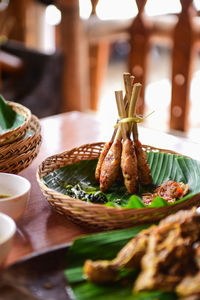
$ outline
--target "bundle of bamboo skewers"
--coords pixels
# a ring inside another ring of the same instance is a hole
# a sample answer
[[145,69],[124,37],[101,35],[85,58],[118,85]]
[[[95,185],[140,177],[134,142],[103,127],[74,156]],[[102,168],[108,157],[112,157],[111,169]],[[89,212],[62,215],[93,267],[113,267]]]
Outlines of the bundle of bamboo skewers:
[[136,193],[138,186],[138,182],[142,185],[147,185],[152,182],[152,178],[147,160],[146,154],[138,138],[138,131],[137,124],[140,119],[136,114],[136,106],[141,88],[141,83],[134,83],[134,77],[129,73],[124,73],[123,77],[125,89],[125,97],[123,98],[123,91],[115,91],[115,95],[119,118],[112,137],[110,141],[106,143],[100,155],[97,165],[95,175],[96,180],[100,182],[100,189],[102,192],[106,192],[116,180],[117,181],[121,174],[123,175],[124,183],[127,190],[130,194]]

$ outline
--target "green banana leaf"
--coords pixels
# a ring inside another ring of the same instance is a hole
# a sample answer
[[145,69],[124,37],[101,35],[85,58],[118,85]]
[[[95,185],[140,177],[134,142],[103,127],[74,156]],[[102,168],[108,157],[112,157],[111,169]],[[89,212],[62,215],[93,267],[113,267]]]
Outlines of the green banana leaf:
[[17,113],[9,106],[1,95],[0,96],[0,134],[2,134],[8,131],[18,127],[24,123],[25,119],[25,117]]
[[117,253],[130,239],[134,237],[143,229],[147,228],[149,225],[114,231],[100,233],[80,238],[74,241],[67,254],[66,261],[67,259],[67,268],[65,272],[65,275],[70,287],[68,289],[69,293],[73,295],[76,300],[94,300],[92,299],[101,300],[121,300],[119,299],[128,300],[170,300],[177,299],[176,294],[162,291],[142,292],[135,294],[132,293],[133,283],[138,274],[138,270],[133,270],[129,273],[122,272],[121,279],[116,283],[109,285],[98,285],[86,281],[83,274],[83,265],[86,259],[90,259],[94,260],[101,259],[111,259],[115,257]]
[[[156,152],[147,152],[147,156],[153,180],[153,184],[145,188],[140,185],[138,195],[134,195],[130,196],[127,192],[123,184],[115,183],[106,194],[107,200],[106,206],[130,208],[143,208],[144,204],[141,198],[141,194],[147,191],[151,192],[154,188],[162,183],[166,180],[170,179],[179,182],[181,181],[189,184],[189,193],[181,199],[175,202],[175,203],[179,203],[188,199],[200,192],[200,162],[193,159],[180,156],[175,154]],[[66,186],[79,184],[84,191],[93,192],[99,191],[99,186],[95,180],[94,176],[97,160],[84,160],[61,168],[51,172],[44,177],[43,180],[44,184],[48,187],[59,192],[66,194]],[[174,205],[174,203],[167,203],[163,198],[156,197],[149,207],[157,207]]]

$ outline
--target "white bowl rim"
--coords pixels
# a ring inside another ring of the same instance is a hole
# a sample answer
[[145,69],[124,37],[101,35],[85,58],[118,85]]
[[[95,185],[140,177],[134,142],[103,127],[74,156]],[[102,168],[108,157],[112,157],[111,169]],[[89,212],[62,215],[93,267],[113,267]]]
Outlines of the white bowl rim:
[[27,186],[27,188],[24,192],[23,190],[22,192],[15,195],[9,197],[1,198],[0,202],[1,201],[10,201],[16,198],[16,197],[20,197],[24,195],[28,192],[29,192],[31,188],[31,184],[29,180],[22,176],[15,174],[10,173],[6,173],[0,172],[0,178],[1,176],[1,175],[11,177],[20,178],[20,180],[24,180],[22,181],[26,182]]
[[0,245],[3,245],[5,243],[15,234],[16,230],[16,224],[14,220],[12,218],[5,214],[1,212],[0,213],[0,219],[3,218],[7,222],[10,224],[8,225],[12,227],[11,228],[9,235],[6,237],[2,237],[1,242],[0,240]]

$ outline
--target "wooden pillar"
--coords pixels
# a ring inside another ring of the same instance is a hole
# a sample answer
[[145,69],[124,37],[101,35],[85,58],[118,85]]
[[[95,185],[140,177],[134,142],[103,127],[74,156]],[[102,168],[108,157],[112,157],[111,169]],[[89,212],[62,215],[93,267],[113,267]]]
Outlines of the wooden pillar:
[[[96,111],[98,108],[99,95],[105,75],[109,59],[109,53],[110,45],[109,41],[100,41],[89,45],[89,59],[90,81],[90,107],[91,109]],[[96,15],[96,7],[99,1],[100,0],[91,0],[92,8],[91,16],[92,16]]]
[[63,72],[62,93],[63,97],[62,106],[62,112],[75,110],[82,111],[89,109],[89,97],[88,68],[88,52],[87,43],[84,34],[84,29],[81,20],[79,16],[79,5],[78,0],[57,0],[56,5],[60,9],[62,14],[62,18],[61,23],[59,27],[60,31],[60,45],[63,56]]
[[103,82],[108,64],[109,59],[109,55],[110,45],[108,41],[101,41],[103,42],[99,42],[96,44],[91,44],[89,47],[89,54],[90,76],[90,108],[95,111],[97,111],[98,107],[99,98],[100,92]]
[[181,0],[182,7],[182,11],[179,16],[179,18],[174,31],[173,40],[172,67],[172,94],[171,105],[170,124],[170,128],[175,130],[186,131],[188,127],[189,98],[190,87],[192,67],[193,36],[192,19],[194,15],[194,9],[192,5],[193,0]]
[[140,98],[137,104],[137,113],[142,114],[144,113],[144,94],[146,82],[146,77],[147,61],[149,49],[149,32],[148,27],[145,21],[144,13],[144,8],[146,4],[147,0],[136,0],[138,8],[138,14],[133,21],[129,31],[130,31],[130,44],[129,67],[129,72],[135,76],[135,82],[140,82],[142,85],[142,89],[140,94]]

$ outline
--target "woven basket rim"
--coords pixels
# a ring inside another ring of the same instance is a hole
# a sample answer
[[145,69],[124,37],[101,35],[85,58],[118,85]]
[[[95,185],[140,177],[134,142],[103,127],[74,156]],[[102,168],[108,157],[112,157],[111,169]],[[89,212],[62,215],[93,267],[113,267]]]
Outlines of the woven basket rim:
[[27,133],[30,129],[31,133],[31,134],[26,137],[27,136],[25,136],[18,140],[13,142],[14,143],[7,144],[0,146],[0,166],[4,163],[8,163],[8,160],[18,158],[18,156],[33,149],[33,147],[37,146],[38,142],[41,137],[41,126],[38,119],[35,115],[32,115],[30,123],[28,128],[27,129]]
[[[21,104],[15,102],[9,101],[7,101],[7,105],[8,104],[18,113],[24,116],[25,116],[25,120],[22,124],[15,128],[7,131],[1,134],[0,135],[0,145],[3,145],[10,142],[9,139],[14,135],[18,135],[22,134],[22,130],[23,131],[29,126],[31,119],[31,111],[26,107]],[[20,112],[20,113],[18,112],[19,110]],[[24,133],[25,135],[25,132]]]
[[41,147],[42,139],[41,135],[39,135],[36,143],[33,147],[26,152],[20,154],[10,158],[6,161],[0,163],[0,172],[4,172],[13,173],[17,174],[22,171],[29,166],[32,162],[37,156]]
[[25,140],[29,140],[32,136],[41,132],[41,126],[39,122],[39,120],[35,115],[31,115],[30,123],[28,125],[26,132],[31,131],[33,131],[34,132],[30,135],[26,137],[24,136],[20,137],[22,138],[16,141],[12,141],[14,142],[10,144],[6,144],[0,145],[0,151],[6,147],[12,147],[13,145],[20,144],[20,142]]
[[[169,210],[172,206],[175,207],[182,206],[183,201],[180,203],[176,203],[170,206],[156,207],[146,207],[138,209],[136,208],[111,207],[110,207],[100,204],[85,202],[84,201],[79,199],[73,198],[65,194],[55,191],[55,190],[48,187],[43,183],[42,178],[39,173],[42,166],[47,162],[51,161],[51,159],[61,157],[65,155],[66,153],[69,154],[74,152],[81,147],[82,148],[83,148],[89,145],[90,146],[96,146],[96,145],[100,146],[106,143],[104,142],[99,142],[97,143],[85,144],[79,147],[76,147],[70,150],[65,151],[48,157],[38,166],[36,174],[36,178],[41,189],[47,192],[52,193],[56,196],[63,198],[67,200],[68,199],[73,200],[74,204],[79,204],[84,205],[88,207],[102,208],[102,207],[106,210],[115,212],[116,210],[121,211],[123,211],[128,210],[129,212],[133,211],[137,211],[141,212],[141,214],[148,211],[149,212],[155,212],[159,209],[160,212],[163,208],[163,211]],[[148,150],[148,149],[152,149],[153,151],[179,155],[183,157],[189,158],[189,157],[176,152],[171,150],[159,148],[153,146],[147,145],[143,145],[144,148]],[[54,170],[58,169],[60,168],[57,168],[52,170],[47,173],[48,174]],[[194,195],[199,197],[200,192]],[[190,200],[191,198],[188,199],[183,202]],[[81,160],[76,160],[79,161]]]
[[18,155],[12,154],[14,155],[5,161],[0,161],[0,168],[5,165],[8,164],[6,165],[10,164],[10,165],[14,163],[22,161],[28,157],[30,158],[30,156],[34,154],[36,151],[37,150],[38,152],[38,147],[42,146],[41,145],[42,139],[41,135],[40,135],[37,140],[37,142],[32,148],[25,152],[17,154]]

